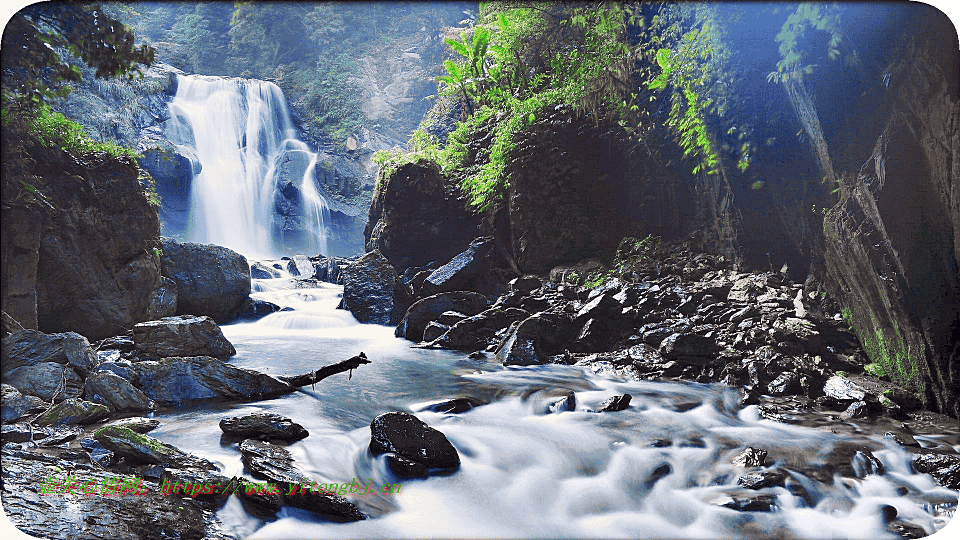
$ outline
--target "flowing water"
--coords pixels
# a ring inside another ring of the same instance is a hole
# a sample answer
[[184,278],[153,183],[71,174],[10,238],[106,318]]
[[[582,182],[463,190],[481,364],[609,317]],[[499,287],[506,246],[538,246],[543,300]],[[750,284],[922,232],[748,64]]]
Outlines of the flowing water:
[[[950,519],[957,505],[957,493],[937,486],[929,476],[911,473],[909,453],[891,441],[853,425],[843,435],[761,419],[755,406],[741,408],[735,392],[721,385],[635,381],[600,376],[580,367],[552,365],[510,368],[455,352],[410,348],[410,342],[393,337],[393,327],[359,324],[348,312],[335,309],[342,287],[326,284],[314,289],[296,289],[290,279],[256,280],[257,297],[295,308],[252,322],[222,327],[238,351],[231,363],[277,375],[296,375],[364,352],[373,363],[327,379],[283,398],[229,407],[204,407],[163,415],[162,426],[151,435],[219,463],[227,476],[244,474],[236,444],[220,444],[219,419],[263,410],[284,415],[308,428],[309,437],[288,446],[298,465],[320,483],[402,484],[398,493],[353,497],[368,519],[357,523],[326,523],[307,512],[285,507],[276,521],[266,522],[245,514],[234,496],[218,515],[234,534],[259,538],[481,537],[784,538],[899,538],[885,529],[880,507],[894,506],[900,518],[934,533]],[[395,410],[409,411],[444,433],[458,450],[462,464],[456,473],[416,480],[398,480],[387,470],[384,459],[369,454],[370,422],[378,414]],[[778,486],[752,492],[736,486],[741,470],[730,461],[749,445],[769,451],[768,464],[788,470],[788,485],[799,485],[804,493]],[[866,441],[886,471],[858,478],[824,477],[815,473],[834,450],[853,440]],[[421,411],[426,404],[467,394],[492,402],[458,415]],[[743,512],[717,505],[733,494],[768,494],[775,500],[769,511]],[[592,413],[603,399],[624,392],[634,396],[628,411]],[[576,393],[575,411],[546,412],[567,389]],[[960,445],[955,436],[916,436],[925,447]]]
[[[250,256],[273,257],[295,251],[311,254],[327,253],[325,225],[330,223],[328,204],[316,187],[315,171],[317,155],[297,138],[282,91],[273,83],[256,80],[198,76],[178,76],[177,94],[169,104],[172,118],[166,134],[174,141],[193,150],[199,164],[191,185],[189,240],[225,246]],[[287,215],[293,217],[280,224],[276,208],[287,201]],[[278,190],[286,188],[281,200]]]

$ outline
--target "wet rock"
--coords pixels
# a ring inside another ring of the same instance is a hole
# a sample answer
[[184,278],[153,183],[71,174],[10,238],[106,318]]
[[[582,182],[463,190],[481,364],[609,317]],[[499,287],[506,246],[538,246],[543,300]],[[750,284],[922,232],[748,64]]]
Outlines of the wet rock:
[[159,426],[160,424],[159,420],[143,417],[129,417],[110,422],[105,426],[112,426],[126,428],[138,433],[143,434],[153,430]]
[[598,351],[603,352],[610,351],[624,334],[625,328],[621,321],[604,317],[587,319],[573,341],[569,345],[569,349],[574,352],[591,352]]
[[426,478],[429,474],[429,469],[423,464],[419,462],[411,460],[393,453],[385,454],[387,464],[391,472],[399,478]]
[[[283,496],[280,489],[273,490],[259,489],[252,483],[247,483],[247,488],[240,487],[235,492],[245,511],[258,518],[271,520],[276,518],[276,514],[280,511],[283,505]],[[240,483],[246,482],[246,480],[241,478],[239,479],[235,478],[234,481]]]
[[239,438],[254,438],[263,440],[274,439],[291,442],[303,439],[310,434],[300,424],[294,423],[291,419],[272,413],[255,413],[249,415],[224,419],[219,422],[220,429],[228,436]]
[[884,433],[884,438],[892,440],[902,446],[920,448],[919,442],[910,434],[903,432],[898,432],[888,431]]
[[158,320],[140,323],[134,326],[134,340],[138,350],[142,356],[152,358],[184,356],[209,356],[224,358],[237,354],[235,348],[223,335],[220,329],[211,317],[203,316],[182,315]]
[[258,320],[270,314],[281,310],[281,306],[268,301],[248,297],[242,305],[237,318],[244,320]]
[[72,424],[87,424],[94,423],[109,417],[111,411],[106,406],[75,398],[70,398],[60,402],[37,418],[36,424],[42,426],[56,426]]
[[160,285],[152,294],[145,319],[150,320],[154,320],[175,315],[177,311],[177,286],[176,282],[169,278],[164,276],[160,276]]
[[768,453],[765,450],[753,447],[748,447],[737,454],[732,461],[733,464],[743,468],[763,467]]
[[776,496],[765,494],[756,495],[740,494],[731,494],[713,502],[715,504],[743,512],[766,512],[773,511],[776,504]]
[[614,396],[605,400],[598,405],[598,412],[615,412],[624,410],[628,408],[632,397],[630,394],[624,394],[622,395]]
[[782,373],[767,385],[768,390],[770,394],[778,396],[789,395],[797,395],[801,393],[802,389],[800,383],[800,377],[798,373],[792,371],[788,371]]
[[658,348],[660,355],[669,360],[677,360],[698,363],[706,363],[715,356],[719,349],[713,339],[695,334],[687,333],[675,333],[663,340]]
[[473,291],[489,294],[494,293],[497,288],[497,280],[492,271],[496,265],[494,259],[494,241],[492,237],[479,237],[471,241],[467,249],[454,257],[450,261],[434,271],[427,277],[422,286],[422,295],[432,295],[443,292],[454,291]]
[[474,408],[487,404],[487,401],[472,397],[458,397],[427,406],[423,410],[441,413],[455,414],[465,412]]
[[94,439],[86,438],[80,441],[81,447],[88,452],[88,456],[91,463],[98,467],[103,468],[110,466],[115,462],[115,456],[113,452],[107,449]]
[[84,376],[92,371],[99,361],[86,338],[74,332],[49,334],[30,329],[18,331],[2,339],[2,370],[4,377],[17,368],[51,362],[72,367],[79,375]]
[[563,317],[555,314],[544,313],[532,316],[511,326],[507,336],[498,348],[496,352],[497,359],[504,365],[533,365],[545,363],[547,357],[562,352],[563,346],[569,338],[569,321]]
[[590,319],[605,318],[613,317],[619,315],[622,309],[621,305],[615,298],[616,291],[607,290],[596,296],[581,308],[576,315],[577,322],[585,322]]
[[773,471],[755,472],[746,474],[739,476],[737,484],[745,488],[757,490],[769,487],[779,486],[783,486],[787,474],[780,470],[771,470]]
[[49,403],[56,396],[56,401],[79,397],[82,392],[82,380],[71,367],[52,362],[43,362],[34,365],[24,366],[12,370],[4,374],[3,381],[14,387],[23,394],[36,396]]
[[243,303],[251,291],[250,268],[245,257],[225,247],[177,241],[171,238],[161,237],[163,255],[161,261],[162,275],[175,281],[177,286],[177,313],[182,315],[209,316],[219,323],[231,321],[238,315]]
[[849,405],[845,411],[841,414],[841,418],[845,420],[856,418],[865,418],[870,416],[870,410],[866,401],[855,401]]
[[452,327],[438,322],[429,322],[423,332],[423,341],[428,342],[432,342],[441,336],[449,330]]
[[459,455],[454,447],[440,431],[430,427],[414,416],[404,412],[392,412],[383,414],[374,419],[370,426],[371,432],[370,450],[375,455],[391,452],[399,456],[422,464],[429,469],[449,469],[459,467],[460,461]]
[[674,334],[672,329],[665,327],[655,327],[644,331],[643,330],[642,337],[643,342],[654,347],[659,347],[662,342],[668,337]]
[[94,439],[108,450],[112,451],[115,455],[136,463],[156,464],[185,469],[216,470],[216,466],[207,460],[185,453],[173,446],[146,435],[138,433],[128,428],[113,426],[105,426],[95,432]]
[[203,503],[206,508],[216,510],[222,507],[231,494],[231,490],[227,489],[231,480],[215,470],[168,467],[163,469],[159,479],[161,494],[172,496],[189,497]]
[[920,473],[930,474],[941,485],[949,489],[960,490],[960,456],[953,454],[922,453],[915,456],[912,462],[913,469]]
[[576,410],[576,402],[575,393],[571,391],[568,391],[565,396],[547,406],[545,413],[556,413]]
[[313,263],[304,254],[295,254],[292,258],[288,267],[291,275],[304,279],[313,278],[315,274],[315,269]]
[[117,412],[133,412],[154,410],[155,403],[125,379],[109,371],[101,371],[90,376],[85,380],[84,393],[85,397],[90,401],[104,405]]
[[252,279],[272,279],[280,277],[280,273],[258,261],[256,261],[251,266],[250,273]]
[[928,537],[929,533],[921,526],[900,520],[894,520],[886,525],[887,530],[903,538],[910,539],[916,539]]
[[413,302],[412,294],[385,257],[378,251],[371,251],[343,270],[344,287],[342,307],[350,311],[359,322],[389,325],[397,325]]
[[480,293],[469,291],[451,291],[437,294],[423,298],[413,303],[406,312],[396,330],[395,335],[413,341],[424,341],[424,331],[428,323],[438,319],[440,315],[448,311],[455,311],[470,316],[478,314],[487,308],[487,298]]
[[515,291],[523,294],[527,294],[539,288],[542,284],[538,277],[530,275],[526,275],[512,279],[508,284],[511,291]]
[[524,319],[530,316],[529,312],[516,308],[506,308],[492,307],[480,313],[467,318],[455,324],[442,336],[434,340],[433,344],[449,349],[465,351],[473,351],[481,349],[494,342],[496,333],[498,330],[508,327],[512,322]]
[[2,384],[2,398],[0,398],[0,403],[2,403],[2,421],[4,424],[13,422],[27,414],[32,412],[36,413],[45,409],[47,404],[41,399],[35,396],[25,396],[14,387],[8,384]]
[[242,401],[265,399],[287,393],[291,390],[288,384],[268,375],[254,371],[236,367],[211,357],[196,357],[184,358],[172,357],[154,361],[137,362],[134,366],[138,385],[146,396],[161,404],[175,404],[188,401],[221,399]]

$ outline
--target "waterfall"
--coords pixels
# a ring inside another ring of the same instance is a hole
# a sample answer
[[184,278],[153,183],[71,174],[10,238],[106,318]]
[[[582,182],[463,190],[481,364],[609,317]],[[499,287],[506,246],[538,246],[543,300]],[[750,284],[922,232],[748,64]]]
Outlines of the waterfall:
[[168,137],[176,144],[191,147],[198,160],[191,186],[188,240],[226,246],[252,258],[275,257],[299,252],[310,255],[327,254],[325,225],[329,223],[329,208],[315,182],[316,156],[296,135],[282,91],[274,84],[266,81],[197,76],[178,76],[177,94],[169,104],[172,118],[167,130]]

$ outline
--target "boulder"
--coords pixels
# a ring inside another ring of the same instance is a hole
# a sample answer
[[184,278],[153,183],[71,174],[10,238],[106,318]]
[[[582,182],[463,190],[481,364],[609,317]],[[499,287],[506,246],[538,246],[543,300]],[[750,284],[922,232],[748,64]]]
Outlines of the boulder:
[[48,403],[56,397],[56,401],[79,397],[82,389],[83,381],[74,371],[71,367],[52,362],[43,362],[33,365],[20,367],[12,370],[4,375],[4,382],[14,387],[23,394],[36,396]]
[[350,311],[359,322],[389,325],[397,325],[413,301],[412,294],[385,257],[378,251],[371,251],[343,270],[344,286],[342,307]]
[[291,442],[303,439],[310,434],[299,424],[293,422],[289,419],[273,413],[255,413],[249,415],[224,419],[219,422],[220,428],[227,436],[246,439],[251,438],[264,440],[275,439]]
[[154,320],[175,315],[177,312],[177,287],[176,282],[165,276],[161,276],[160,281],[160,285],[154,292],[150,302],[147,315],[147,320]]
[[235,348],[223,335],[220,329],[211,317],[203,316],[182,315],[173,317],[167,317],[159,320],[140,323],[134,326],[134,341],[141,356],[151,358],[182,356],[209,356],[224,358],[237,354]]
[[452,291],[437,294],[418,300],[409,307],[396,329],[395,336],[418,342],[424,340],[424,330],[429,322],[436,320],[446,311],[455,311],[468,316],[476,315],[486,309],[488,302],[486,297],[480,293],[469,291]]
[[177,448],[147,435],[141,434],[127,428],[115,426],[106,426],[96,431],[94,435],[95,440],[118,457],[122,457],[135,463],[156,464],[178,468],[209,470],[217,470],[214,464],[204,459],[183,452]]
[[710,363],[719,351],[719,348],[713,339],[690,333],[675,333],[664,339],[659,346],[659,352],[664,359],[683,361],[695,363]]
[[45,409],[47,404],[40,398],[33,396],[24,395],[11,385],[5,383],[0,386],[2,395],[0,399],[3,423],[15,422],[18,419],[31,412],[39,412]]
[[467,211],[457,181],[444,176],[436,164],[426,160],[402,165],[386,174],[388,168],[381,168],[377,181],[377,187],[369,211],[369,219],[364,232],[367,251],[379,250],[400,272],[412,266],[422,266],[433,261],[447,261],[474,238],[481,218]]
[[497,349],[496,354],[498,360],[504,365],[532,365],[544,363],[548,357],[562,352],[565,344],[569,341],[572,325],[568,318],[552,313],[539,313],[511,326],[507,336]]
[[931,453],[922,453],[915,456],[912,462],[913,469],[920,473],[924,473],[932,475],[937,481],[941,485],[949,489],[956,490],[960,489],[960,456],[953,454],[942,454],[930,452]]
[[598,405],[598,412],[615,412],[624,410],[628,408],[632,398],[631,394],[620,395],[614,396],[605,400]]
[[126,428],[138,433],[143,434],[157,428],[160,424],[159,420],[143,417],[129,417],[109,422],[106,426],[113,426]]
[[250,268],[245,257],[225,247],[177,241],[163,236],[162,241],[162,274],[177,283],[177,314],[186,315],[209,316],[219,323],[231,321],[238,315],[243,303],[251,291]]
[[491,307],[480,313],[457,322],[446,332],[431,343],[444,348],[463,351],[481,349],[495,342],[495,335],[498,330],[508,327],[512,322],[521,320],[530,316],[529,312],[518,308],[511,308]]
[[370,451],[375,455],[391,453],[424,466],[428,469],[451,469],[459,467],[460,462],[459,453],[440,431],[430,427],[418,418],[408,413],[400,412],[392,412],[380,415],[372,421],[370,426],[371,432]]
[[250,269],[251,279],[272,279],[280,277],[280,273],[276,270],[269,267],[259,261],[257,261],[252,264]]
[[62,401],[41,415],[35,422],[38,426],[57,426],[73,424],[88,424],[98,422],[110,416],[110,410],[106,406],[75,398],[70,398]]
[[169,405],[198,400],[229,400],[244,401],[266,399],[288,393],[292,390],[288,384],[266,374],[233,366],[211,357],[172,357],[154,361],[145,361],[136,363],[133,368],[139,386],[145,395],[161,404]]
[[107,406],[111,411],[124,412],[136,412],[153,410],[155,406],[154,402],[148,398],[138,389],[125,379],[111,372],[104,371],[93,374],[86,379],[84,387],[84,394],[87,400]]
[[473,408],[487,404],[487,401],[472,397],[460,397],[446,400],[424,407],[424,410],[441,413],[454,414],[465,412]]
[[271,302],[250,297],[248,297],[244,302],[238,315],[238,319],[245,320],[258,320],[270,314],[281,310],[280,306]]
[[2,370],[5,376],[15,368],[48,362],[71,366],[80,376],[90,373],[98,363],[98,359],[86,338],[74,332],[68,332],[56,334],[47,334],[29,329],[14,333],[4,338],[2,344]]
[[433,295],[441,292],[456,291],[473,291],[490,294],[495,292],[498,284],[497,276],[493,271],[496,265],[494,247],[494,241],[492,237],[480,237],[473,240],[465,250],[454,257],[448,262],[431,273],[422,284],[421,295]]

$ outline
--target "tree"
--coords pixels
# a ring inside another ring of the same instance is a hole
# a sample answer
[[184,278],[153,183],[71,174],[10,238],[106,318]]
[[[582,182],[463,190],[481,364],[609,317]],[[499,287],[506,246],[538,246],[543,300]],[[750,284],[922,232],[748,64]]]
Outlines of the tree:
[[154,56],[153,49],[145,45],[135,46],[133,34],[117,20],[105,14],[99,6],[72,2],[51,2],[31,5],[16,13],[5,28],[2,39],[2,76],[4,109],[35,109],[51,98],[64,95],[70,90],[62,83],[80,80],[80,69],[68,64],[57,50],[65,48],[89,66],[96,69],[96,77],[106,78],[124,75],[131,77],[138,71],[138,64],[152,64]]

